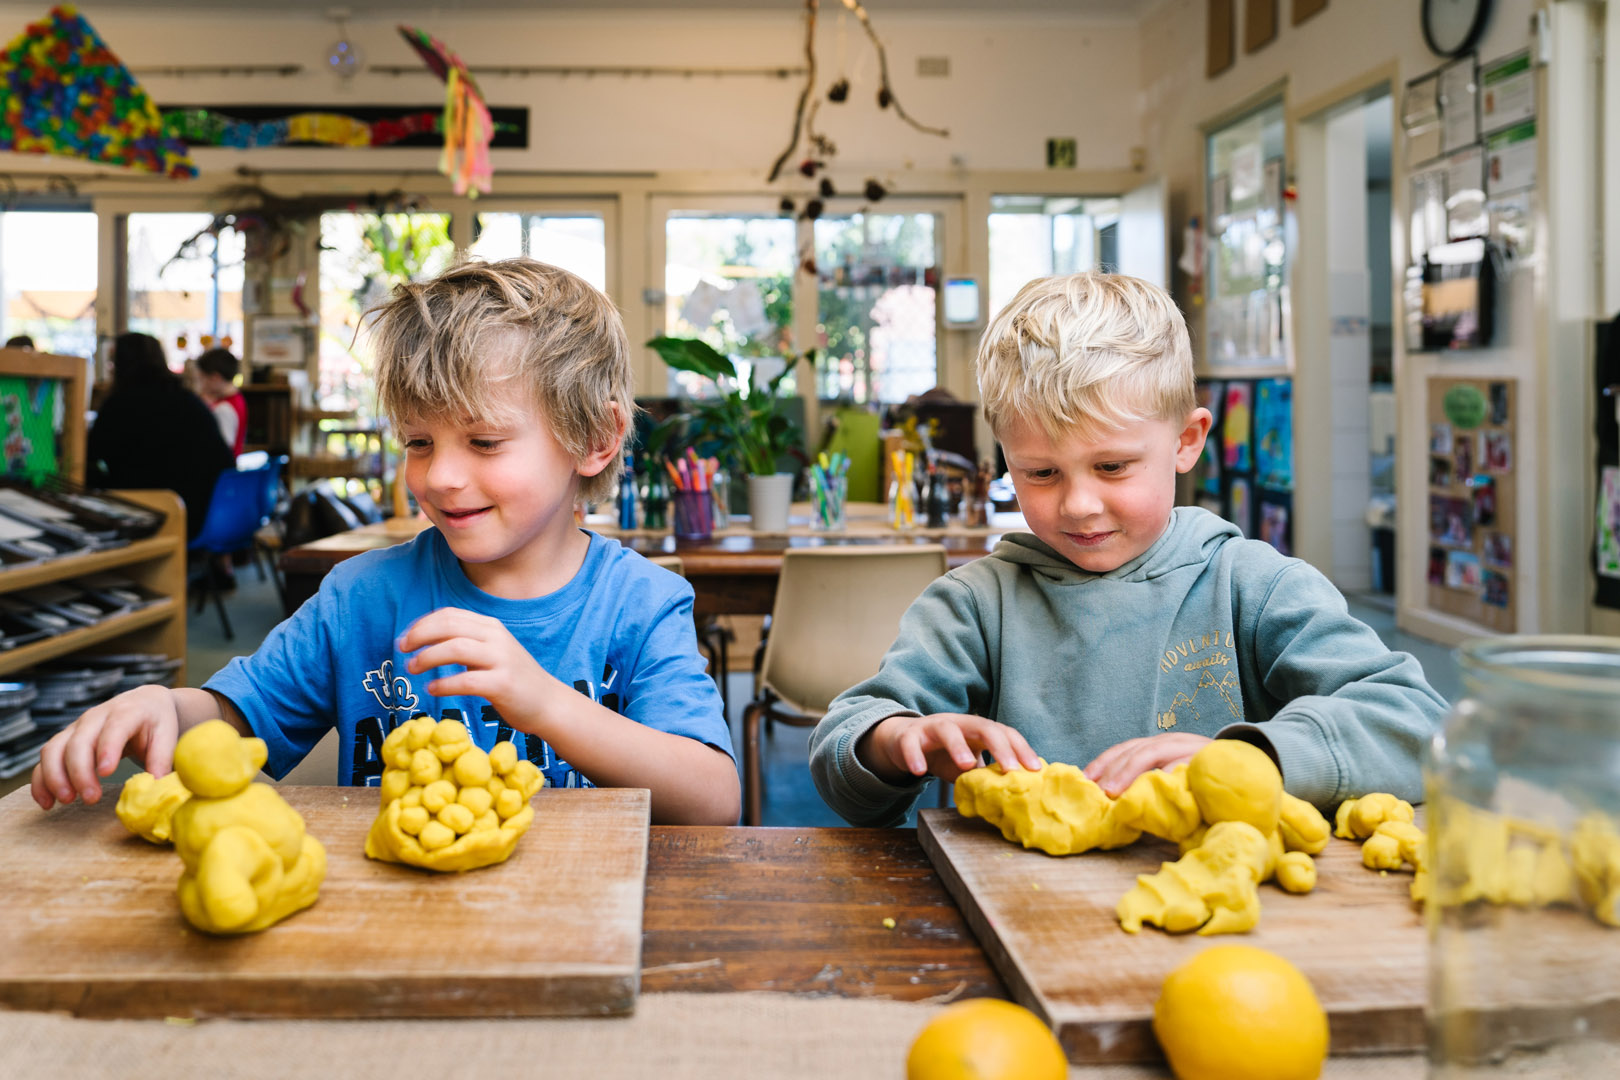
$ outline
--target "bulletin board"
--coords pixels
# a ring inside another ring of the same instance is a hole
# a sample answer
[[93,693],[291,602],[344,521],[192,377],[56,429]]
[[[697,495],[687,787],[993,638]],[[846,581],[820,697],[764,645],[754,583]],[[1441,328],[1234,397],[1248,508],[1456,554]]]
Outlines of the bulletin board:
[[1516,631],[1517,567],[1519,556],[1516,532],[1516,379],[1434,377],[1428,380],[1428,451],[1427,582],[1429,607],[1506,634]]
[[4,454],[4,471],[34,477],[58,475],[82,484],[84,478],[86,435],[84,392],[88,367],[86,359],[0,347],[0,448]]

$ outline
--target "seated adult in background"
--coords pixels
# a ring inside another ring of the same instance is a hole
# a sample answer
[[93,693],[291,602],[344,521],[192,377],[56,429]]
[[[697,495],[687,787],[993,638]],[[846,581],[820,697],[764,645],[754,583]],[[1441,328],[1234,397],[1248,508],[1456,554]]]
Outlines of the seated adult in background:
[[198,392],[210,409],[220,429],[222,437],[234,455],[241,455],[244,445],[246,410],[245,400],[234,381],[240,369],[239,360],[228,349],[216,347],[205,351],[195,360]]
[[7,339],[5,343],[6,348],[22,349],[28,351],[35,351],[36,346],[32,338],[28,335],[16,335]]
[[218,475],[235,462],[208,407],[168,369],[163,349],[155,338],[141,333],[124,333],[115,339],[112,357],[113,383],[88,434],[88,457],[93,467],[92,482],[111,487],[168,489],[179,493],[186,506],[188,537],[194,538],[200,531]]

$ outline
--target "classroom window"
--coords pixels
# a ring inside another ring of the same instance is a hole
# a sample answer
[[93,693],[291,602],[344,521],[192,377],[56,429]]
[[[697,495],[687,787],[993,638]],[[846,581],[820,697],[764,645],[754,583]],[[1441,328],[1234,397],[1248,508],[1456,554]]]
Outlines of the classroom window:
[[[724,353],[742,358],[779,358],[792,348],[793,279],[796,262],[796,227],[793,219],[774,215],[676,210],[665,221],[665,333],[674,336],[699,336]],[[713,391],[708,381],[684,372],[670,371],[670,393],[698,397]],[[791,378],[783,383],[784,393],[793,393]]]
[[507,212],[479,212],[475,218],[475,238],[469,254],[491,261],[517,257],[528,257],[560,267],[576,274],[603,292],[607,292],[607,258],[605,221],[598,214]]
[[865,402],[898,403],[937,384],[938,268],[937,220],[933,213],[885,214],[859,212],[825,216],[813,222],[817,281],[817,391],[820,398]]
[[93,212],[71,211],[0,211],[0,341],[18,335],[30,335],[39,351],[91,357],[97,347],[94,307],[97,291],[97,216]]
[[452,263],[455,249],[449,235],[450,218],[447,214],[330,212],[321,214],[319,366],[316,389],[317,406],[324,410],[356,410],[361,417],[371,417],[376,405],[371,381],[372,361],[368,335],[357,334],[363,314],[386,299],[396,284],[433,277]]
[[1036,278],[1098,269],[1115,273],[1118,264],[1117,239],[1120,204],[1119,198],[1057,197],[1022,195],[993,195],[988,220],[989,253],[988,316],[992,319],[1026,283]]
[[241,233],[230,227],[214,229],[215,217],[206,213],[131,213],[126,220],[126,330],[149,334],[163,344],[171,369],[181,371],[187,362],[214,344],[240,353],[243,334],[242,292],[245,243]]
[[1288,364],[1287,318],[1289,306],[1286,260],[1287,246],[1283,206],[1285,124],[1283,103],[1279,101],[1260,108],[1209,134],[1207,141],[1206,207],[1207,261],[1205,308],[1206,363],[1212,367],[1231,366],[1281,368]]

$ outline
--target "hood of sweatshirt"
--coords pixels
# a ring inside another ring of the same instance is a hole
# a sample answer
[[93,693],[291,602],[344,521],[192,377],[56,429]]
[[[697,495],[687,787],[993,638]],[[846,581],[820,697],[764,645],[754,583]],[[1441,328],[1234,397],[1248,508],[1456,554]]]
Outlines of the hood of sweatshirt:
[[1113,570],[1099,574],[1078,567],[1031,533],[1011,533],[997,544],[989,557],[1030,568],[1040,578],[1057,585],[1081,584],[1101,579],[1128,581],[1148,580],[1189,565],[1207,562],[1214,548],[1243,535],[1237,526],[1201,508],[1179,507],[1173,510],[1167,527],[1158,539],[1142,554]]

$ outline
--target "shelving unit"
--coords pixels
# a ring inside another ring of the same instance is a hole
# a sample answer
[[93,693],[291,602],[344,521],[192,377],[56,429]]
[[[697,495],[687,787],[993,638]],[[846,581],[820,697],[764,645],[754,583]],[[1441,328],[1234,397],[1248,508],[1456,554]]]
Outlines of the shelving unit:
[[357,414],[352,410],[326,410],[304,407],[292,386],[285,384],[252,384],[241,387],[247,406],[245,451],[260,450],[289,456],[288,474],[290,478],[311,480],[325,478],[375,480],[387,488],[389,469],[386,455],[343,456],[326,453],[325,437],[333,433],[348,436],[378,436],[376,428],[354,425],[334,430],[322,430],[319,425],[323,422],[356,420]]
[[[0,570],[0,594],[104,571],[118,571],[144,587],[160,594],[163,598],[146,607],[0,654],[0,676],[11,675],[54,659],[78,653],[115,652],[153,652],[184,661],[186,645],[185,591],[186,579],[186,543],[184,507],[177,495],[168,491],[118,491],[118,495],[166,514],[165,524],[155,536],[121,547]],[[176,685],[185,685],[184,663],[176,676]]]

